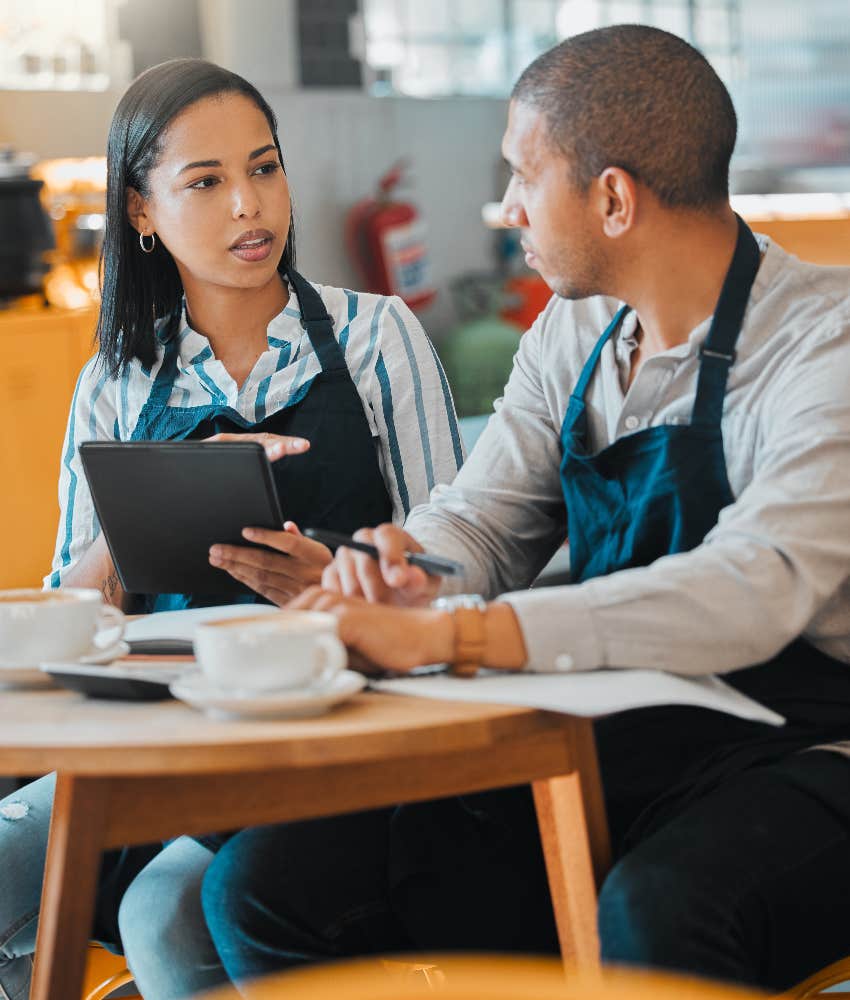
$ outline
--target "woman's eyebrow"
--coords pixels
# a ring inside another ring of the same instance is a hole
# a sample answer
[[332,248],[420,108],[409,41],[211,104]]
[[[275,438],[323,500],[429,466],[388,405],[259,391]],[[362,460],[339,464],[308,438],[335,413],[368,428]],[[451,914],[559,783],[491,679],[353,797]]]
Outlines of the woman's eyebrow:
[[272,143],[259,148],[250,153],[248,159],[253,160],[257,158],[267,152],[272,150],[276,150],[276,146]]
[[[191,169],[202,167],[219,167],[222,165],[220,160],[209,159],[209,160],[194,161],[182,167],[178,173],[183,173]],[[276,149],[275,144],[268,144],[251,152],[248,157],[249,162],[253,160],[267,152]]]

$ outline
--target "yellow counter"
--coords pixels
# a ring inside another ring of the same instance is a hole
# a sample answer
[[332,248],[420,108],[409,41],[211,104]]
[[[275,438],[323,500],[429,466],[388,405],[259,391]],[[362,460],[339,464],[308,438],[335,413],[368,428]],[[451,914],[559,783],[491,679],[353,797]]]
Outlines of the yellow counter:
[[72,311],[49,308],[0,311],[0,480],[4,485],[0,499],[0,588],[38,586],[50,567],[58,522],[58,476],[61,450],[72,395],[78,373],[93,350],[93,337],[97,316],[96,307]]

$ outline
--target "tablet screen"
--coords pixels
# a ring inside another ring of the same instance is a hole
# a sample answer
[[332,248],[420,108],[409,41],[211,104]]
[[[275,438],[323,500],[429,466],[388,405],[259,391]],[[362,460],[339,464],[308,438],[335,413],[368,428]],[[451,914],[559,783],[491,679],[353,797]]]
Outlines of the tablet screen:
[[251,526],[282,530],[283,520],[270,465],[261,445],[255,442],[168,441],[160,442],[87,442],[80,445],[81,458],[95,508],[124,591],[133,594],[174,593],[232,595],[248,592],[245,587],[222,570],[209,566],[209,547],[216,543],[249,545],[241,536],[242,528]]

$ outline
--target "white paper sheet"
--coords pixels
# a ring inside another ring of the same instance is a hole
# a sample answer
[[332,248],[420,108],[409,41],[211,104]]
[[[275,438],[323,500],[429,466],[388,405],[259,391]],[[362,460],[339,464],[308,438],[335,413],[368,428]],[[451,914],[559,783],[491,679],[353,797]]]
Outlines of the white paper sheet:
[[196,627],[206,621],[244,616],[251,616],[278,611],[276,606],[265,604],[237,604],[166,612],[145,615],[127,623],[123,637],[128,641],[151,640],[178,640],[191,641]]
[[785,724],[784,718],[734,689],[716,676],[688,678],[658,671],[642,670],[600,670],[571,674],[508,674],[501,672],[488,672],[471,679],[442,674],[375,681],[370,685],[376,689],[414,696],[526,706],[590,717],[601,716],[628,709],[667,704],[698,706],[777,726]]

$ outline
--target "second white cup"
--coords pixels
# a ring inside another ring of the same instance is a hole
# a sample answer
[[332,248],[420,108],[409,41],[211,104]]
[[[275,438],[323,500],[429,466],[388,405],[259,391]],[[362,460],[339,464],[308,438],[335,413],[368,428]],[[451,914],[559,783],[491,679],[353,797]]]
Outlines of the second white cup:
[[196,659],[210,684],[220,690],[245,691],[253,693],[324,688],[347,664],[347,652],[337,633],[337,622],[334,616],[320,612],[282,610],[273,614],[250,616],[207,622],[198,626],[193,639]]

